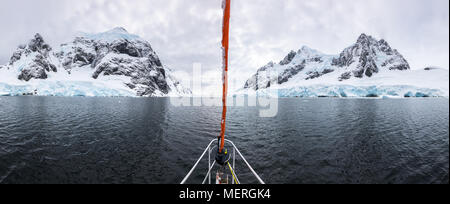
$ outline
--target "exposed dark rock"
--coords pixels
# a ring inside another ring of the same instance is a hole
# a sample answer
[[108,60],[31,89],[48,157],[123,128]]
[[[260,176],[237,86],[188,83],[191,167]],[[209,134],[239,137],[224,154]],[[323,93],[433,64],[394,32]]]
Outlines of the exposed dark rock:
[[333,72],[336,70],[332,69],[324,69],[326,70],[322,71],[322,75],[328,74]]
[[21,80],[28,81],[32,79],[46,79],[49,72],[57,72],[57,67],[50,61],[49,52],[53,49],[47,44],[46,44],[43,38],[40,34],[36,34],[32,40],[26,45],[20,45],[14,53],[10,60],[10,65],[13,65],[19,61],[23,58],[31,58],[21,63],[24,63],[18,76],[18,79]]
[[420,98],[428,98],[431,97],[427,94],[419,92],[417,92],[415,96],[415,97]]
[[372,98],[377,98],[380,97],[376,94],[369,94],[365,97]]
[[436,70],[439,68],[428,67],[423,70],[428,71]]
[[84,49],[78,48],[77,47],[75,55],[73,59],[73,63],[77,63],[79,66],[83,66],[88,65],[93,63],[96,57],[93,53],[88,53],[83,50]]
[[364,74],[365,69],[364,71],[364,69],[360,67],[359,69],[353,71],[353,75],[358,78],[363,78]]
[[305,62],[302,63],[302,64],[294,66],[284,71],[285,72],[281,74],[278,79],[278,84],[282,84],[286,82],[293,76],[297,74],[303,70],[305,66]]
[[292,51],[278,64],[282,65],[286,65],[292,62],[292,61],[296,55],[297,53],[293,51]]
[[330,69],[325,69],[321,72],[316,72],[318,71],[313,72],[309,72],[307,73],[308,77],[306,78],[305,79],[305,80],[309,80],[318,78],[326,74],[328,74],[333,72],[336,70]]
[[410,69],[409,65],[405,64],[399,64],[401,65],[396,65],[391,67],[391,68],[388,69],[392,70],[408,70]]
[[378,44],[379,44],[380,50],[388,55],[393,55],[395,54],[389,44],[383,39],[381,39]]
[[133,57],[142,57],[141,53],[139,51],[136,46],[127,40],[116,41],[112,46],[112,49],[116,52],[120,53],[121,54],[126,54]]
[[322,63],[323,61],[321,57],[314,57],[308,60],[310,62],[315,62]]
[[351,72],[347,72],[343,73],[339,78],[339,81],[342,81],[347,80],[351,78]]
[[308,77],[304,80],[309,80],[317,78],[321,76],[323,76],[318,72],[309,72],[307,73]]
[[18,77],[19,80],[29,81],[30,80],[33,78],[38,79],[46,79],[47,77],[47,75],[44,69],[37,69],[34,67],[30,67],[30,69],[26,69],[22,70],[22,71]]
[[244,87],[247,89],[249,88],[253,88],[255,90],[263,89],[267,88],[269,84],[268,82],[272,80],[269,75],[270,73],[265,72],[273,68],[275,64],[272,62],[271,62],[257,70],[257,73],[250,78],[246,83]]
[[16,62],[20,60],[22,55],[25,51],[24,48],[17,48],[19,49],[15,51],[10,59],[10,61],[9,65],[13,65]]
[[32,52],[38,52],[48,54],[48,52],[52,50],[50,46],[47,44],[45,42],[42,36],[38,33],[37,33],[33,39],[29,42],[28,47]]
[[376,62],[379,60],[379,55],[384,55],[388,57],[385,62],[381,62],[381,66],[389,69],[390,70],[408,70],[410,69],[409,65],[403,57],[403,56],[399,54],[397,50],[393,50],[385,40],[376,41],[373,37],[363,34],[358,38],[358,39],[356,44],[346,49],[341,53],[339,58],[333,59],[332,64],[334,66],[343,67],[347,67],[351,65],[356,62],[358,62],[357,69],[353,71],[355,77],[362,78],[365,76],[370,77],[374,74],[379,72],[380,66],[379,68]]

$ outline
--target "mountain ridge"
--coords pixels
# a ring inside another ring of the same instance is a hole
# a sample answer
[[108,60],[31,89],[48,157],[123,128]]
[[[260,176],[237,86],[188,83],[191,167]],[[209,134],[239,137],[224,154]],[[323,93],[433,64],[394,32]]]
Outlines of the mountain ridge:
[[[36,34],[25,46],[19,46],[12,56],[6,68],[17,75],[17,79],[25,85],[30,81],[39,80],[53,80],[60,79],[59,82],[70,81],[74,81],[70,78],[76,78],[80,81],[93,83],[100,82],[105,82],[102,86],[108,88],[108,84],[113,83],[122,89],[128,89],[137,96],[157,96],[180,95],[187,95],[192,94],[190,90],[183,87],[171,74],[171,70],[164,66],[156,53],[148,42],[136,35],[128,33],[124,28],[118,27],[101,33],[91,34],[85,33],[75,37],[71,42],[62,44],[55,49],[48,45],[40,34]],[[34,87],[39,92],[40,87]]]
[[[448,86],[437,85],[433,80],[442,80],[448,84],[448,71],[445,79],[445,70],[434,69],[430,68],[422,70],[416,71],[411,70],[410,66],[406,59],[402,56],[398,50],[392,48],[385,39],[378,40],[371,36],[363,33],[358,38],[355,43],[345,49],[337,55],[332,55],[324,54],[317,50],[304,46],[297,51],[291,51],[278,63],[271,62],[261,68],[249,79],[245,83],[243,89],[237,91],[240,93],[245,90],[256,92],[270,92],[271,89],[286,90],[291,90],[303,87],[304,93],[292,92],[292,96],[318,96],[320,95],[338,97],[344,97],[348,95],[363,97],[370,95],[389,95],[396,96],[412,95],[407,93],[411,91],[416,92],[428,92],[416,95],[437,96],[448,96]],[[347,93],[338,90],[348,85],[352,89],[351,92],[363,86],[365,87],[359,93]],[[386,85],[390,90],[382,93],[370,93],[379,85]],[[322,93],[315,93],[314,85],[318,87],[326,84],[326,91],[319,91]],[[419,75],[423,75],[428,81],[421,82]],[[404,81],[408,76],[412,80]],[[395,87],[403,87],[400,89],[392,88]],[[437,76],[444,74],[444,77]]]

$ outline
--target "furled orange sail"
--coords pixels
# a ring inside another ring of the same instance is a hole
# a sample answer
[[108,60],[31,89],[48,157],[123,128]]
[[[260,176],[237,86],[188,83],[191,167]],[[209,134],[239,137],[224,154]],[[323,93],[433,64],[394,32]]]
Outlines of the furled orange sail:
[[228,61],[229,39],[230,17],[231,4],[231,0],[223,0],[223,11],[224,9],[223,27],[222,35],[223,35],[222,41],[223,63],[223,100],[222,98],[223,105],[223,109],[221,125],[220,143],[219,152],[222,153],[224,148],[225,142],[226,123],[227,111],[227,106],[228,84]]

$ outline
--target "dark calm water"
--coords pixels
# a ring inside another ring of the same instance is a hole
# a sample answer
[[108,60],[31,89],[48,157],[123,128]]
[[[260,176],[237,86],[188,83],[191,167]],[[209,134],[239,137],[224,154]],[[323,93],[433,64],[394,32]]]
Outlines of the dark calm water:
[[[169,99],[32,97],[0,97],[0,183],[179,183],[211,140],[217,137],[220,127],[221,107],[172,107]],[[236,143],[255,169],[267,183],[449,183],[449,99],[366,100],[320,99],[279,99],[279,115],[274,118],[258,118],[258,108],[239,107],[230,109],[228,136]],[[239,161],[237,171],[242,182],[256,183]],[[190,182],[198,182],[206,172],[207,162],[203,161],[200,169]]]

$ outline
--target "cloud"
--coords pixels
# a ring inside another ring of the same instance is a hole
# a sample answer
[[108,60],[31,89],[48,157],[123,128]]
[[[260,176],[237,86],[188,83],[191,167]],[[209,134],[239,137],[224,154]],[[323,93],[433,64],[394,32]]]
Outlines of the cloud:
[[[237,88],[259,68],[271,61],[279,61],[291,50],[297,50],[304,45],[332,54],[337,54],[344,48],[354,43],[359,35],[364,32],[372,35],[377,38],[384,38],[404,55],[414,69],[432,65],[449,68],[449,0],[319,0],[309,1],[287,0],[233,0],[232,7],[230,61],[230,77],[237,82]],[[74,0],[2,0],[0,11],[0,48],[0,64],[6,63],[18,44],[27,42],[36,32],[40,33],[54,46],[69,41],[79,31],[92,33],[105,31],[117,26],[125,27],[129,32],[137,34],[148,40],[161,58],[163,62],[179,72],[192,73],[192,63],[202,63],[204,70],[208,73],[220,73],[221,63],[221,52],[220,48],[222,12],[220,8],[221,0]],[[216,83],[211,90],[215,90],[221,83]]]

